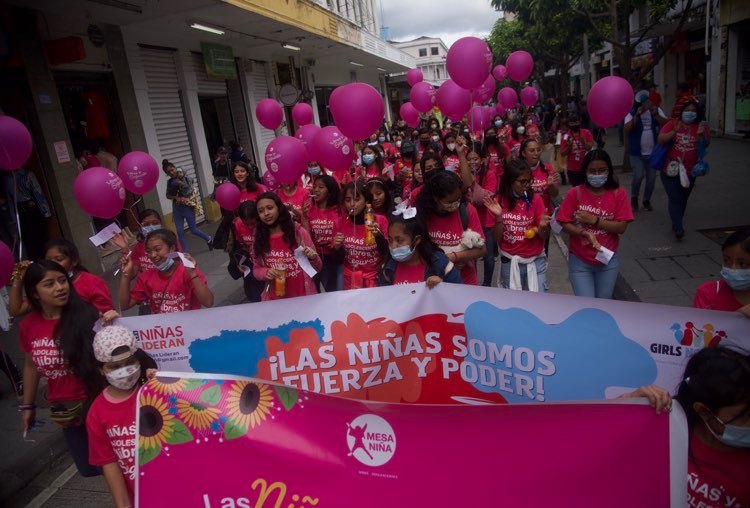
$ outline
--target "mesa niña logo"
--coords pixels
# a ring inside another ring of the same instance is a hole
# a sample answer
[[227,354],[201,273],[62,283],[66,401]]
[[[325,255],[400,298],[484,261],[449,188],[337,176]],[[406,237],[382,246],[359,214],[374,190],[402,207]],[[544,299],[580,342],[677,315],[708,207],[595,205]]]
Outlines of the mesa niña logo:
[[390,424],[382,417],[372,414],[365,414],[359,416],[347,425],[347,443],[349,450],[348,456],[353,456],[363,464],[369,466],[380,466],[388,462],[394,455],[396,448],[396,436]]

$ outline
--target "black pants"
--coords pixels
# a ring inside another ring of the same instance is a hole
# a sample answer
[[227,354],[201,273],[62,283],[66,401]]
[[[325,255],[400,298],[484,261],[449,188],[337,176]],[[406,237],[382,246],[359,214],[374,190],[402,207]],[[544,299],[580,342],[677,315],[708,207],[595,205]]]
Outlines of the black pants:
[[89,464],[89,448],[87,430],[85,424],[62,429],[66,443],[76,466],[81,476],[88,477],[97,476],[101,474],[101,468]]
[[266,282],[258,280],[251,274],[243,278],[243,287],[245,295],[249,302],[260,302],[262,293],[264,289]]
[[21,381],[22,377],[17,367],[13,361],[8,354],[1,350],[0,351],[0,371],[4,372],[10,381],[13,386],[13,390],[15,391],[17,384]]
[[30,260],[44,259],[45,254],[44,247],[48,239],[47,234],[47,222],[37,206],[31,202],[18,203],[18,208],[22,237],[25,249],[25,257]]
[[323,267],[313,278],[313,279],[319,292],[322,286],[326,292],[338,291],[338,274],[341,263],[340,258],[332,254],[322,255]]

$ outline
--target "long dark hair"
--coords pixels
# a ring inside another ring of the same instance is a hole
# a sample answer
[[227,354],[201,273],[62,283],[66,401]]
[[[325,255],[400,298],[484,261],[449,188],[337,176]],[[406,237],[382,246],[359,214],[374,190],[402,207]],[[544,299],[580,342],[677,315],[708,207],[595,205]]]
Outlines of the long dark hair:
[[[68,294],[68,300],[62,310],[61,316],[54,329],[54,335],[59,338],[59,348],[68,367],[84,384],[89,395],[94,396],[101,392],[105,385],[97,369],[97,363],[93,353],[94,324],[99,318],[99,312],[94,306],[81,299],[68,278],[69,289]],[[41,313],[42,309],[41,304],[36,297],[36,287],[49,271],[55,271],[67,277],[67,273],[63,267],[54,261],[39,260],[29,266],[24,276],[24,289],[31,305],[36,311]]]
[[232,168],[229,172],[228,180],[242,190],[243,190],[240,186],[234,175],[234,168],[238,166],[246,170],[247,176],[245,183],[248,192],[254,192],[258,189],[258,185],[255,179],[254,172],[250,165],[242,161],[237,161],[232,164]]
[[314,177],[313,184],[319,180],[321,181],[326,188],[328,193],[326,204],[326,209],[330,209],[335,207],[339,207],[340,197],[340,188],[338,183],[333,176],[325,174],[321,174]]
[[[601,149],[593,149],[586,153],[582,163],[582,170],[585,174],[590,163],[594,161],[600,160],[605,162],[608,168],[608,176],[603,188],[608,189],[616,189],[619,187],[619,183],[615,175],[611,159],[608,153]],[[593,188],[588,182],[588,178],[584,179],[584,184],[589,188]]]
[[[518,200],[513,193],[512,184],[525,172],[531,173],[531,169],[526,161],[521,159],[512,159],[507,165],[500,180],[499,189],[499,196],[504,199],[507,204],[508,211],[514,210]],[[534,192],[530,188],[528,192]],[[530,199],[532,196],[526,196]]]
[[[430,219],[437,211],[437,200],[446,196],[457,190],[461,190],[463,185],[460,177],[455,173],[448,171],[435,171],[430,173],[429,178],[425,178],[425,183],[417,198],[417,218],[420,222],[420,226],[424,231],[429,231],[427,225]],[[462,193],[462,202],[465,200]]]
[[348,210],[345,210],[345,201],[347,193],[351,192],[355,201],[358,196],[362,196],[367,203],[372,203],[372,195],[369,189],[367,188],[366,183],[362,178],[355,181],[351,182],[344,185],[341,192],[341,206],[345,211],[345,212],[356,224],[360,224],[364,223],[364,215],[366,208],[363,212],[356,216],[350,216]]
[[386,182],[381,178],[375,177],[367,180],[366,185],[370,193],[372,194],[372,190],[377,187],[381,188],[385,196],[385,198],[381,210],[374,210],[375,212],[385,216],[391,213],[393,206],[393,198],[388,188]]
[[[256,199],[256,214],[257,212],[257,206],[261,200],[267,199],[273,201],[277,207],[279,214],[277,222],[281,227],[283,238],[292,251],[298,246],[296,236],[295,226],[291,214],[277,194],[273,192],[265,192]],[[270,231],[271,227],[259,219],[256,223],[256,234],[254,246],[254,251],[257,257],[263,257],[270,249]]]
[[[152,216],[157,218],[162,225],[163,223],[162,217],[157,210],[151,209],[145,209],[139,213],[138,218],[139,225],[148,217]],[[140,228],[137,235],[138,241],[144,241],[145,238]]]
[[427,266],[432,270],[432,258],[434,254],[438,249],[431,239],[428,232],[417,218],[406,219],[401,215],[392,215],[389,216],[389,228],[397,224],[399,224],[403,226],[407,234],[411,237],[413,241],[416,236],[420,236],[421,240],[416,249],[422,259]]
[[726,239],[722,245],[722,251],[726,250],[726,249],[735,245],[741,245],[741,247],[745,252],[750,253],[750,227],[745,227],[734,232]]
[[[483,138],[484,142],[484,149],[482,153],[482,157],[490,157],[489,148],[494,147],[496,151],[499,160],[504,159],[506,155],[504,145],[500,142],[498,129],[493,126],[485,129]],[[487,140],[488,132],[493,131],[495,132],[495,140],[491,142]]]
[[480,167],[479,171],[477,175],[477,179],[480,186],[483,186],[487,173],[488,165],[485,161],[486,154],[484,149],[481,143],[476,142],[472,142],[470,146],[470,150],[466,154],[468,160],[468,155],[473,152],[477,154],[480,158]]
[[80,264],[80,256],[77,246],[68,240],[60,238],[61,239],[54,239],[47,242],[44,247],[45,256],[50,249],[55,248],[67,257],[71,259],[73,267],[73,272],[81,271],[88,272],[86,268]]

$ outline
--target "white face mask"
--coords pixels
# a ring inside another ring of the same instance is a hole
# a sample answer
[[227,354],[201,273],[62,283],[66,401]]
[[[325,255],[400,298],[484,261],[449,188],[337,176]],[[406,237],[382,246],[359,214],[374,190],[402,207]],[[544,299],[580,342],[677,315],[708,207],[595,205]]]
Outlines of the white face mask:
[[525,132],[525,127],[523,126],[519,126],[516,128],[516,132],[519,134],[524,134]]
[[396,146],[400,148],[402,143],[401,140],[397,140],[399,141],[396,141]]
[[432,136],[432,140],[435,142],[438,142],[440,140],[439,136],[435,135],[436,136]]
[[449,143],[445,146],[449,149],[448,150],[452,151],[455,150],[456,146],[456,144],[454,143]]
[[138,364],[128,365],[114,370],[105,374],[105,376],[110,385],[122,390],[129,390],[134,386],[140,377],[141,373],[141,367],[139,362]]

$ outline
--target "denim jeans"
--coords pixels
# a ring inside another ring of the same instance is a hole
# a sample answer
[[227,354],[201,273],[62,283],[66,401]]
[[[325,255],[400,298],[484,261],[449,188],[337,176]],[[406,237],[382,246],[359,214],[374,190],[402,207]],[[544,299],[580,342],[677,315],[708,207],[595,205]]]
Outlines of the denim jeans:
[[580,296],[611,299],[614,291],[618,273],[619,261],[616,252],[607,265],[598,264],[594,265],[588,263],[582,260],[570,251],[569,256],[569,279],[575,295]]
[[650,166],[649,156],[639,156],[631,155],[630,161],[633,172],[633,177],[631,187],[631,198],[639,199],[641,184],[645,176],[646,182],[643,198],[643,202],[650,201],[655,187],[656,173],[658,172]]
[[85,424],[62,429],[65,441],[78,470],[82,477],[91,477],[101,475],[101,468],[89,464],[89,446],[87,428]]
[[[548,266],[548,262],[546,256],[539,256],[534,261],[537,270],[538,284],[540,293],[547,292],[548,288],[546,276]],[[505,263],[501,263],[500,280],[500,287],[508,289],[509,287],[511,261]],[[522,289],[528,291],[527,265],[519,263],[519,267],[521,278]]]
[[492,286],[492,282],[496,261],[496,257],[498,254],[498,246],[492,235],[492,228],[483,227],[483,232],[485,236],[486,252],[483,259],[484,266],[483,279],[482,285],[488,287]]
[[668,209],[672,225],[672,230],[676,232],[679,231],[684,231],[683,221],[688,199],[695,185],[695,177],[689,178],[690,184],[688,188],[681,187],[679,176],[671,177],[667,176],[665,172],[661,172],[661,181],[668,197]]
[[188,246],[185,239],[184,222],[187,221],[190,232],[207,242],[211,237],[196,227],[195,212],[193,208],[187,205],[179,204],[175,203],[173,207],[173,217],[179,241],[184,252],[188,252]]

